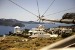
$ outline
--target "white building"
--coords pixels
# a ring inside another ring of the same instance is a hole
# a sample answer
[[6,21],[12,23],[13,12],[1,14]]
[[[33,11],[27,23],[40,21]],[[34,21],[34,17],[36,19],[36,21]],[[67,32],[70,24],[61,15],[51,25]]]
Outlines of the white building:
[[44,27],[43,26],[39,24],[36,28],[31,28],[33,29],[29,30],[29,34],[32,35],[30,37],[34,36],[32,37],[38,37],[40,34],[40,36],[44,34],[45,32],[44,31]]
[[65,32],[66,33],[72,33],[72,29],[66,28],[50,28],[50,32],[51,30],[52,34],[55,34],[57,30],[58,32],[59,30],[59,33]]
[[72,33],[72,29],[63,28],[62,31],[63,32],[68,33]]
[[51,34],[44,32],[45,28],[44,26],[39,24],[38,27],[34,28],[33,27],[30,31],[29,29],[29,33],[31,36],[29,37],[43,37],[48,38],[53,37],[57,37],[57,34],[56,36],[52,36]]
[[14,33],[19,34],[20,34],[21,31],[19,26],[15,26],[17,27],[14,27]]

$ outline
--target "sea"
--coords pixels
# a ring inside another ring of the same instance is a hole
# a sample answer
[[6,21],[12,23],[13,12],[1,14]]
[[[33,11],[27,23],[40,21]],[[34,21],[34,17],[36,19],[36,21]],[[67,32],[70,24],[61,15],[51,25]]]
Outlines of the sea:
[[[8,31],[14,32],[14,27],[8,26],[4,26],[0,25],[0,35],[8,34],[10,32]],[[45,26],[45,28],[50,28],[60,26],[70,26],[74,24],[70,24],[60,23],[49,23],[47,24],[40,24]],[[25,27],[21,27],[21,29],[29,29],[34,28],[38,26],[38,24],[25,24]]]

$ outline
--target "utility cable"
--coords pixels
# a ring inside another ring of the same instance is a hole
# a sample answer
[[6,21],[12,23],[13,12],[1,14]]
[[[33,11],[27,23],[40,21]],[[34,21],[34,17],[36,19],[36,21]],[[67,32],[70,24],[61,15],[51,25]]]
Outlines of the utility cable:
[[[10,0],[9,1],[21,8],[34,15],[36,16],[38,15],[36,15],[24,8],[14,2]],[[30,25],[34,23],[34,21],[32,22],[24,27],[23,29],[22,27],[22,30]]]
[[40,18],[39,6],[38,1],[39,0],[36,0],[38,10],[38,14],[39,14],[37,17],[40,19],[36,20],[40,22],[39,23],[41,22]]
[[17,6],[30,13],[34,15],[34,16],[38,16],[33,13],[22,7],[14,2],[10,0],[8,0]]
[[53,4],[55,0],[53,0],[53,1],[49,6],[45,12],[42,16],[44,16],[44,15],[52,5]]
[[36,0],[38,9],[38,13],[40,17],[39,7],[38,2],[38,0]]
[[66,9],[58,12],[51,14],[45,16],[48,16],[53,15],[59,13],[66,11],[73,9],[75,9],[75,7],[71,7],[73,8]]

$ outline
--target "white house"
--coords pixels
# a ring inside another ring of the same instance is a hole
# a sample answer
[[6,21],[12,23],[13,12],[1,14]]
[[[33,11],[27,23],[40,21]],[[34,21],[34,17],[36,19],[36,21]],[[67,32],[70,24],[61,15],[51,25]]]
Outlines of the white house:
[[71,33],[72,31],[72,29],[63,28],[62,31],[62,32]]
[[72,31],[72,29],[66,28],[50,28],[50,32],[51,30],[52,34],[55,34],[57,30],[58,32],[59,30],[59,33],[65,32],[66,33],[71,33]]
[[40,36],[44,34],[45,32],[44,31],[44,27],[43,26],[39,24],[36,28],[31,28],[33,29],[29,30],[29,34],[32,36],[29,37],[38,37],[40,34]]
[[19,26],[15,26],[17,27],[14,27],[14,33],[19,34],[20,34],[21,31]]
[[44,32],[45,28],[44,26],[39,24],[36,28],[31,28],[33,29],[29,30],[29,34],[32,36],[29,37],[43,37],[48,38],[53,37],[57,37],[57,35],[55,36],[48,33]]

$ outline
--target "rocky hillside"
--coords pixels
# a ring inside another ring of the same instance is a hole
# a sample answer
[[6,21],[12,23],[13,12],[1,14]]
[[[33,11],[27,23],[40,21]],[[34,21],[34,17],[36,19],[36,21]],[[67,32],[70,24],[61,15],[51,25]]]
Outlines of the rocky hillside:
[[75,19],[75,13],[65,13],[62,17],[62,19]]

